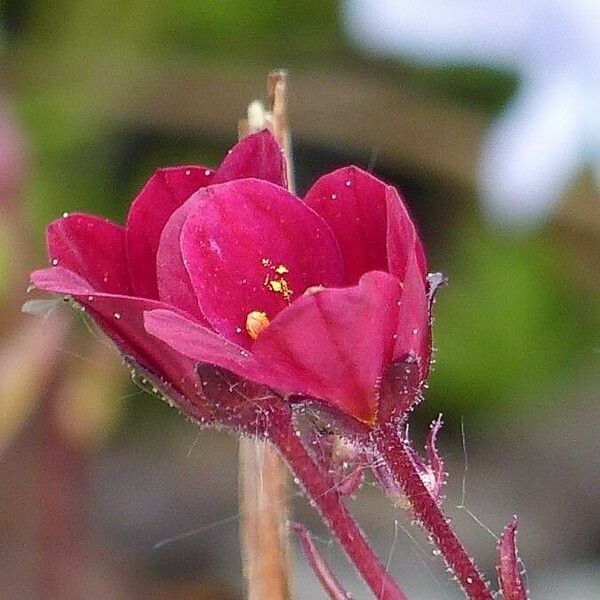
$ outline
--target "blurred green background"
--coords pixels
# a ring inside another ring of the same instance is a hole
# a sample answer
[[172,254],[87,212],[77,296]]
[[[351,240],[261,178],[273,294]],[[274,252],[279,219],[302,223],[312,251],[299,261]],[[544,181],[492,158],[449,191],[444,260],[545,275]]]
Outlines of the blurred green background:
[[[486,460],[501,472],[507,464],[493,458],[514,452],[523,459],[514,480],[524,484],[537,474],[537,492],[514,491],[501,518],[490,510],[488,525],[496,530],[515,510],[530,515],[544,498],[574,503],[573,491],[598,470],[559,483],[552,480],[553,469],[576,470],[565,456],[537,453],[560,436],[567,448],[580,448],[571,459],[581,466],[597,461],[598,441],[582,433],[600,414],[595,406],[600,368],[600,299],[597,267],[600,250],[598,198],[584,174],[551,222],[531,232],[493,230],[480,215],[473,179],[480,138],[489,120],[504,107],[517,85],[515,76],[474,68],[428,69],[361,56],[344,37],[337,3],[324,0],[241,2],[173,1],[15,0],[1,2],[2,48],[2,91],[19,121],[29,158],[18,200],[4,224],[18,212],[27,251],[20,260],[5,227],[0,245],[0,291],[5,299],[0,330],[8,345],[19,330],[18,299],[23,300],[29,267],[44,264],[43,228],[65,211],[89,211],[122,221],[132,197],[156,167],[183,163],[216,164],[236,139],[236,125],[250,99],[264,96],[265,72],[280,65],[290,70],[290,114],[299,191],[304,191],[316,177],[341,164],[355,163],[400,186],[423,234],[432,270],[442,270],[450,280],[436,303],[434,332],[437,351],[428,396],[415,417],[417,431],[440,411],[447,417],[446,443],[455,482],[462,477],[461,418],[473,435],[473,461],[480,460],[481,486],[477,493],[480,503],[494,502],[496,480]],[[93,532],[111,558],[99,579],[126,579],[126,587],[85,596],[65,592],[55,597],[130,597],[199,598],[239,597],[241,577],[213,547],[223,545],[235,554],[235,524],[153,553],[152,542],[225,515],[213,508],[206,519],[202,507],[215,500],[235,511],[235,502],[195,488],[192,504],[182,481],[201,486],[205,456],[214,454],[235,463],[234,440],[205,432],[199,438],[164,405],[124,384],[116,383],[102,394],[122,398],[87,450],[92,489],[101,489],[94,506],[102,515]],[[523,525],[523,552],[542,572],[558,563],[598,560],[600,523],[597,516],[570,536],[541,534],[537,527],[551,526],[554,516]],[[1,457],[6,491],[0,502],[20,503],[16,479],[28,470],[9,466],[37,449],[29,442],[37,428],[24,424]],[[163,528],[146,524],[161,517],[140,506],[139,515],[129,503],[144,503],[144,491],[130,492],[132,484],[151,487],[149,504],[162,502],[180,516]],[[0,555],[8,566],[23,560],[23,524],[15,516],[15,529],[6,529],[15,539]],[[3,582],[4,598],[37,598],[35,584],[12,576]],[[573,510],[591,516],[599,506],[597,484],[585,490],[586,506],[565,505],[563,516]],[[368,523],[388,541],[395,528],[389,519],[379,528],[372,508],[362,508]],[[493,549],[493,541],[475,527],[472,536]],[[445,597],[456,597],[441,573],[431,577],[443,581]],[[233,472],[228,485],[218,487],[227,496],[236,485]],[[90,357],[85,354],[79,363],[70,355],[75,373]],[[182,583],[200,577],[192,592]],[[115,569],[115,556],[129,557]],[[212,486],[219,475],[206,471]],[[403,554],[397,549],[394,561],[402,564]],[[185,458],[192,442],[194,460]],[[180,474],[173,489],[173,470]],[[218,470],[220,460],[208,460]],[[558,552],[557,539],[566,545]]]

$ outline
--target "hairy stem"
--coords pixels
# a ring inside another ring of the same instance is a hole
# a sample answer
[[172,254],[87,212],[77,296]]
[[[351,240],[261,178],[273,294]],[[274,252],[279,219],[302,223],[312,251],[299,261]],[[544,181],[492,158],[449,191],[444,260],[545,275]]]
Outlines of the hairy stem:
[[299,538],[300,544],[307,561],[331,600],[351,600],[350,594],[344,590],[339,582],[327,565],[315,545],[307,528],[297,522],[292,526]]
[[274,419],[270,428],[270,437],[286,460],[314,506],[318,508],[329,529],[337,538],[347,555],[372,591],[378,600],[407,600],[406,596],[391,577],[371,548],[365,536],[354,520],[343,502],[340,494],[328,473],[316,464],[304,446],[293,427],[283,419]]
[[399,433],[397,423],[387,422],[375,428],[371,436],[377,451],[381,458],[385,462],[409,501],[414,514],[419,520],[424,528],[431,534],[437,547],[456,576],[469,600],[494,600],[488,585],[450,526],[447,519],[423,483],[415,467],[409,452]]

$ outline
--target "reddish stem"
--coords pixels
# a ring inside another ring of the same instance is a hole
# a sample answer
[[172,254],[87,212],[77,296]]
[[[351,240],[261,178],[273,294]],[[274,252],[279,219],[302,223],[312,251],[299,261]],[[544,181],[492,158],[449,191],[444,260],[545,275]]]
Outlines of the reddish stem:
[[367,540],[344,504],[334,482],[329,475],[315,463],[286,417],[279,419],[274,416],[269,428],[270,438],[279,449],[297,478],[304,488],[313,505],[319,509],[326,523],[341,545],[378,600],[408,600],[371,549]]
[[408,448],[399,433],[397,423],[387,422],[382,424],[373,431],[371,436],[378,453],[385,462],[401,487],[410,503],[414,513],[424,527],[433,537],[436,545],[461,584],[469,600],[494,600],[488,585],[450,526],[447,519],[423,483],[415,467]]
[[329,596],[331,600],[350,600],[351,598],[348,592],[344,590],[339,582],[322,557],[315,545],[307,528],[301,524],[295,523],[292,527],[298,535],[303,552],[310,566]]

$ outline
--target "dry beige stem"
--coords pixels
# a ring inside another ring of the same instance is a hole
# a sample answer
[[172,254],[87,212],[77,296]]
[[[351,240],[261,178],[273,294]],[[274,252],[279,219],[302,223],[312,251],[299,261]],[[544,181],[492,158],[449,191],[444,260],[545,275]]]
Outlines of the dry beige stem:
[[240,497],[241,531],[244,571],[247,584],[248,600],[288,600],[290,596],[289,530],[288,523],[288,481],[287,468],[272,445],[268,442],[258,440],[251,438],[242,438],[240,442]]
[[[244,573],[246,579],[248,600],[290,600],[290,586],[288,479],[287,467],[270,442],[243,438],[240,443],[240,476],[239,485],[241,522],[240,528]],[[288,153],[290,148],[286,109],[286,74],[282,71],[276,71],[269,74],[267,81],[270,108],[268,112],[260,101],[254,101],[248,106],[247,119],[238,122],[240,138],[266,127],[270,129],[288,158],[288,186],[293,190],[291,174],[291,159]]]

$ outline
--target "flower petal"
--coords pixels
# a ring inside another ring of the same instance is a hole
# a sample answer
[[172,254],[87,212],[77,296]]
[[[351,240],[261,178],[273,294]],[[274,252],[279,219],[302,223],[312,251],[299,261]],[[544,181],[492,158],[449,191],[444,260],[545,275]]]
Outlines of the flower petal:
[[[206,322],[198,302],[187,271],[184,265],[179,242],[182,228],[191,210],[199,200],[194,196],[174,211],[162,229],[156,255],[156,272],[158,296],[161,300],[183,310],[200,321]],[[242,178],[253,177],[266,180],[285,187],[285,161],[273,136],[266,130],[249,136],[237,144],[228,154],[211,180],[213,184]]]
[[30,275],[30,279],[32,283],[37,289],[71,295],[93,294],[98,291],[84,279],[74,272],[59,266],[48,268],[34,271]]
[[247,314],[254,311],[265,312],[269,320],[288,305],[292,294],[295,300],[310,286],[339,286],[343,280],[343,266],[338,246],[330,229],[314,212],[286,190],[265,181],[246,179],[209,187],[196,193],[198,203],[193,207],[184,225],[181,236],[182,255],[203,314],[218,332],[248,348],[252,340],[245,330]]
[[418,362],[422,381],[428,376],[431,353],[431,343],[429,301],[424,281],[418,263],[418,256],[414,253],[409,261],[404,278],[402,296],[400,300],[400,304],[394,354],[394,359],[404,359],[408,356],[415,357]]
[[77,274],[91,285],[94,289],[104,292],[122,294],[129,294],[130,286],[125,253],[125,237],[123,229],[110,221],[86,214],[73,214],[53,222],[48,226],[46,235],[48,254],[53,265],[58,265]]
[[126,228],[126,241],[128,266],[134,294],[144,297],[158,298],[156,275],[156,257],[161,233],[171,214],[197,190],[210,184],[215,175],[213,171],[201,166],[183,166],[157,170],[149,180],[133,202],[128,213]]
[[386,244],[386,185],[375,177],[356,167],[351,166],[337,170],[320,178],[305,195],[305,203],[314,210],[329,224],[337,239],[343,256],[348,284],[354,285],[365,272],[376,270],[387,271]]
[[[126,226],[128,263],[134,292],[143,297],[158,298],[161,284],[157,282],[157,256],[162,232],[173,213],[197,190],[213,183],[220,183],[231,180],[250,177],[268,180],[285,187],[285,161],[273,136],[266,130],[249,136],[235,146],[227,155],[218,170],[214,171],[203,166],[188,166],[160,169],[151,178],[134,201],[129,212]],[[197,314],[197,309],[192,313],[189,304],[185,308],[192,314]],[[184,293],[177,296],[184,297]]]
[[144,327],[143,316],[145,311],[171,308],[163,303],[154,300],[100,292],[76,274],[60,267],[56,267],[33,272],[30,278],[37,288],[60,293],[72,295],[85,309],[103,331],[117,346],[124,355],[161,380],[165,387],[170,387],[181,396],[175,400],[194,407],[187,412],[200,418],[207,418],[211,413],[198,389],[198,379],[195,368],[195,362],[184,355],[177,352],[166,344],[148,335]]
[[160,239],[156,261],[156,269],[159,297],[161,301],[181,309],[201,322],[207,323],[200,309],[196,295],[182,257],[180,245],[181,230],[191,211],[198,203],[198,199],[195,194],[173,213],[164,228]]
[[384,367],[393,358],[394,336],[398,319],[398,301],[403,293],[396,278],[384,272],[371,272],[363,276],[357,286],[307,293],[283,311],[258,338],[252,347],[252,352],[260,362],[272,371],[278,380],[276,388],[316,397],[362,422],[371,423],[376,415],[376,388]]
[[246,137],[230,150],[215,175],[213,183],[221,183],[246,178],[255,178],[271,182],[281,187],[287,188],[285,159],[273,135],[267,130],[263,130]]
[[389,185],[386,189],[387,225],[386,241],[388,268],[389,272],[395,275],[402,281],[406,274],[407,266],[412,254],[416,254],[417,264],[424,280],[427,275],[427,265],[425,253],[420,239],[406,207],[395,188]]
[[259,383],[270,383],[268,372],[264,370],[249,352],[203,326],[171,310],[151,310],[145,314],[144,318],[146,331],[167,344],[176,351],[197,361],[218,366],[228,370],[243,378]]

